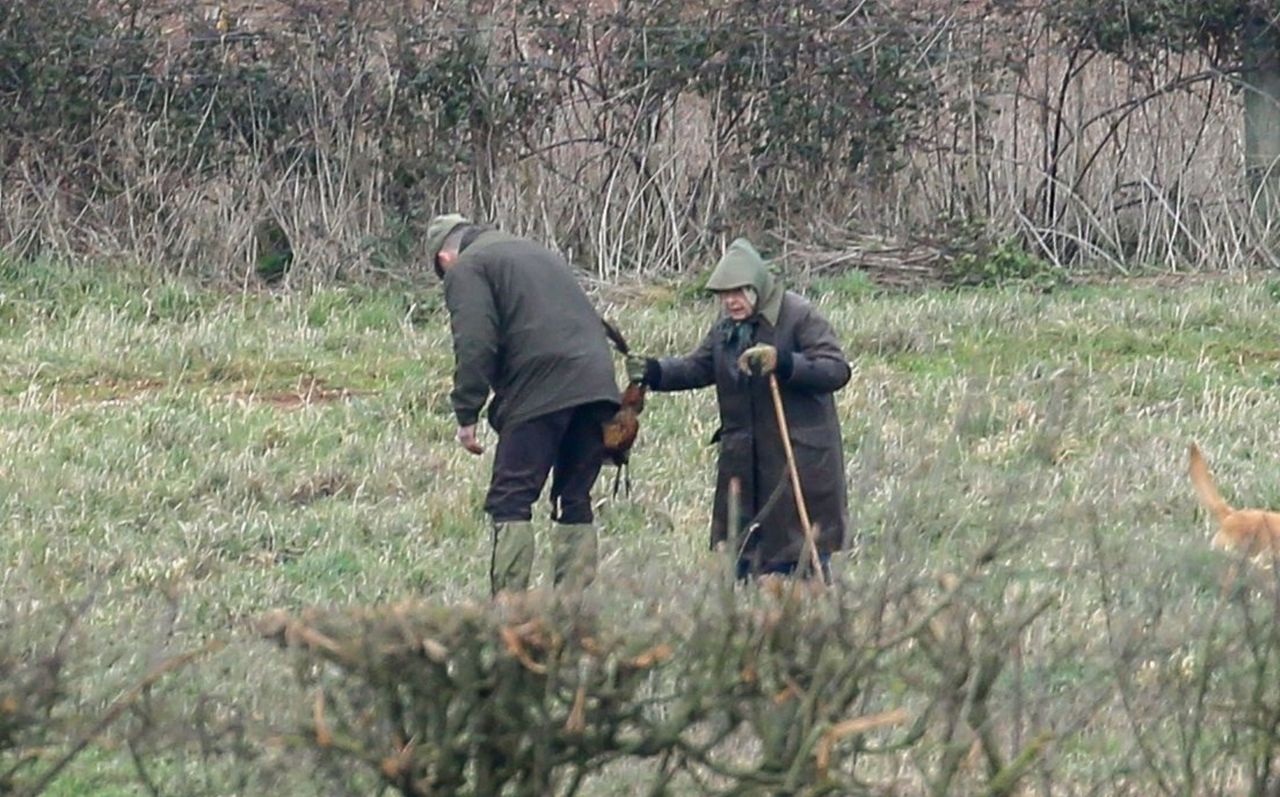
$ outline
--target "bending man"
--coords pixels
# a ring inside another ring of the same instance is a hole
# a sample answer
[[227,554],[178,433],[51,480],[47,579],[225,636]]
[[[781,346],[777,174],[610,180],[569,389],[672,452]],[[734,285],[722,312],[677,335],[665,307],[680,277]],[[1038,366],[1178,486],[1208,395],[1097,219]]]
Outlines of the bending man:
[[598,542],[589,495],[603,463],[602,424],[619,408],[619,398],[610,351],[598,316],[565,260],[545,247],[471,222],[458,214],[433,218],[428,231],[429,256],[443,282],[455,353],[455,372],[451,399],[458,426],[457,441],[472,454],[483,454],[475,429],[486,401],[488,421],[499,436],[484,508],[492,522],[493,537],[490,575],[492,592],[528,589],[535,550],[531,508],[551,473],[554,579],[557,584],[582,588],[595,577]]

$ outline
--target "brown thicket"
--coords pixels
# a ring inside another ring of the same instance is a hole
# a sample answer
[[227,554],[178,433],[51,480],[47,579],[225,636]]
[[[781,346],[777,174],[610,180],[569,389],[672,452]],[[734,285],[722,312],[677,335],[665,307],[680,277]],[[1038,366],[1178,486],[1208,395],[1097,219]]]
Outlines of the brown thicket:
[[0,251],[15,257],[46,255],[134,261],[155,269],[244,284],[414,277],[423,273],[417,249],[423,224],[437,211],[458,209],[553,243],[599,277],[678,272],[705,264],[727,238],[746,233],[788,264],[810,270],[861,266],[892,285],[951,275],[970,281],[1094,264],[1175,268],[1248,265],[1254,259],[1239,148],[1240,113],[1228,70],[1193,49],[1144,52],[1138,65],[1106,53],[1074,16],[1000,2],[758,3],[535,3],[229,2],[196,6],[161,0],[48,0],[0,7]]

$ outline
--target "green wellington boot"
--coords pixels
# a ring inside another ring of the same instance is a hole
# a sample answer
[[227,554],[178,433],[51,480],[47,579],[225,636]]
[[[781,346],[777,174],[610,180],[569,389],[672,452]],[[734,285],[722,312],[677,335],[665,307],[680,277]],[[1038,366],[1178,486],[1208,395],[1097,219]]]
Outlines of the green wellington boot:
[[495,522],[493,528],[493,541],[490,574],[491,578],[491,591],[494,596],[501,591],[527,591],[530,581],[535,549],[534,527],[530,521]]
[[552,547],[555,584],[572,589],[582,589],[589,585],[595,578],[597,566],[598,548],[597,530],[593,524],[570,524],[556,523],[553,533]]

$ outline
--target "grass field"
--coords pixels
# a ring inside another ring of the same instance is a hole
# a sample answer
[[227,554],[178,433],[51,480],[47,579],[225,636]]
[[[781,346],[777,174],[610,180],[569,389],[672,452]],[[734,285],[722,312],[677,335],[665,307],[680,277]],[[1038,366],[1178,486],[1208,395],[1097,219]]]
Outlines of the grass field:
[[[381,603],[416,596],[445,601],[485,597],[488,535],[480,507],[490,464],[457,448],[447,399],[451,370],[447,320],[434,290],[329,289],[305,295],[227,294],[82,269],[9,264],[0,268],[0,588],[0,629],[20,648],[54,636],[64,623],[57,607],[83,604],[72,669],[81,684],[69,711],[93,716],[164,656],[217,639],[228,643],[157,687],[153,713],[131,711],[119,727],[175,721],[191,733],[173,735],[150,794],[327,793],[309,771],[273,754],[259,734],[302,711],[287,664],[253,635],[249,621],[268,608]],[[1238,594],[1224,587],[1231,559],[1206,550],[1210,527],[1194,502],[1185,473],[1186,444],[1198,440],[1230,501],[1280,507],[1280,281],[1257,278],[1085,285],[1042,292],[1012,288],[882,295],[852,276],[805,286],[833,323],[855,365],[853,380],[839,395],[857,551],[838,560],[841,583],[854,592],[904,572],[919,576],[959,569],[995,536],[1019,538],[992,563],[980,594],[999,610],[1045,599],[1051,607],[1019,634],[1018,722],[1054,732],[1034,793],[1245,793],[1269,764],[1280,701],[1269,575],[1249,574]],[[634,456],[632,497],[608,499],[609,471],[599,485],[604,579],[642,590],[659,583],[671,603],[696,594],[711,563],[705,548],[712,481],[714,397],[704,392],[652,397]],[[630,286],[599,291],[596,298],[645,355],[689,350],[715,316],[711,303],[675,286]],[[117,728],[53,782],[51,794],[145,794]],[[260,768],[248,775],[200,740],[239,738],[239,727]]]

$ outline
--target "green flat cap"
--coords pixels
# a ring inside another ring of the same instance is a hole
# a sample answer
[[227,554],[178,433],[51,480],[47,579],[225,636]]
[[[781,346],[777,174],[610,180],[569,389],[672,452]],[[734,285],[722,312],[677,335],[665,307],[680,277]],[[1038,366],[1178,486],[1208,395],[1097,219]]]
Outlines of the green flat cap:
[[448,235],[458,226],[462,224],[469,224],[470,220],[461,214],[452,213],[435,216],[428,225],[426,243],[429,262],[434,266],[438,255]]

